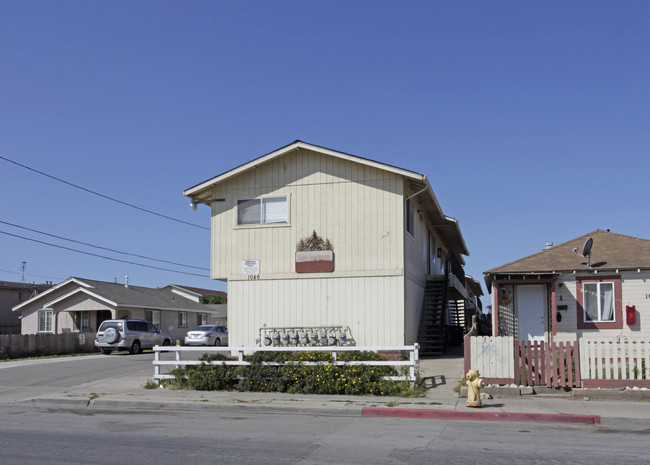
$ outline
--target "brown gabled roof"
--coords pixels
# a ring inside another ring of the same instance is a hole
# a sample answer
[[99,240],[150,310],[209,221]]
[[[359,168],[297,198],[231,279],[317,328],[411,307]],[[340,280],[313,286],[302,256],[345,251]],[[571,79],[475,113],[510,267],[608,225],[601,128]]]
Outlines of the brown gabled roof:
[[575,247],[580,252],[588,238],[593,238],[593,245],[591,251],[591,268],[597,270],[650,269],[650,240],[615,233],[599,229],[569,241],[549,248],[542,251],[486,271],[483,275],[500,274],[553,273],[578,271],[587,269],[588,259],[572,251]]

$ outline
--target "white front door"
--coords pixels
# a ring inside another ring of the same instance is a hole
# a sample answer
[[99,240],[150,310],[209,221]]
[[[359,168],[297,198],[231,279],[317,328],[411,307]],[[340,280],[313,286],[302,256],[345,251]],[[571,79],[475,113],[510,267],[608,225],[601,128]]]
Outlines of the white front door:
[[546,322],[545,314],[546,304],[546,285],[520,285],[516,287],[516,312],[518,319],[519,340],[544,341]]

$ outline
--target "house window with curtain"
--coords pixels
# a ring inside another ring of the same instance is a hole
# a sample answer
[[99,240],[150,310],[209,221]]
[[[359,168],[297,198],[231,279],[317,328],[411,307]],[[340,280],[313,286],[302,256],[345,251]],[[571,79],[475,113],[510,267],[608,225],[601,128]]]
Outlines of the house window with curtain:
[[237,225],[250,225],[277,224],[288,223],[288,198],[285,196],[281,197],[272,197],[256,199],[241,199],[237,201]]
[[615,320],[614,313],[614,300],[613,296],[614,290],[614,284],[610,282],[608,283],[583,283],[584,320],[592,322],[610,322]]
[[621,280],[619,276],[604,276],[599,278],[589,277],[576,277],[576,292],[578,317],[577,322],[578,329],[618,329],[622,328],[622,305]]
[[187,312],[183,311],[179,311],[178,314],[178,326],[182,328],[187,326]]
[[53,310],[38,310],[38,332],[52,332],[52,328]]
[[207,325],[208,323],[207,313],[197,313],[197,325]]

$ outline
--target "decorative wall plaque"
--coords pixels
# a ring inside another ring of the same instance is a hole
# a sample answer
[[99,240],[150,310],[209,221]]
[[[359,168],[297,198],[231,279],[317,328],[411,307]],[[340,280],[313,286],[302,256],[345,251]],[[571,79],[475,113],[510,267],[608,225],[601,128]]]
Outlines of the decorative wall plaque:
[[306,239],[301,239],[297,246],[296,257],[296,273],[331,272],[334,270],[334,261],[333,248],[329,240],[324,240],[314,231],[310,237]]

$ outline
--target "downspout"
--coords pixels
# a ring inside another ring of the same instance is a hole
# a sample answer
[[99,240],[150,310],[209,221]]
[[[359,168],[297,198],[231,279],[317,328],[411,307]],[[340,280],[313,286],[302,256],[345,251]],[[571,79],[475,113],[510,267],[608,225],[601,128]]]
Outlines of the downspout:
[[492,290],[492,306],[493,304],[492,313],[492,328],[493,336],[495,337],[499,336],[499,329],[498,318],[499,304],[498,300],[499,292],[499,284],[493,281]]
[[554,342],[554,337],[557,331],[557,316],[556,293],[556,288],[555,290],[556,279],[553,279],[550,284],[551,288],[551,317],[552,321],[551,332],[549,339],[550,343]]
[[[426,185],[424,188],[417,192],[405,198],[403,204],[403,224],[402,228],[403,240],[403,254],[404,272],[403,276],[404,290],[404,302],[403,321],[403,334],[402,339],[403,343],[406,343],[407,319],[407,313],[406,309],[408,308],[407,299],[406,284],[407,276],[406,269],[407,257],[406,250],[407,252],[406,241],[406,207],[407,201],[416,196],[427,190]],[[414,336],[414,340],[417,340],[418,336],[417,332],[419,332],[419,322],[418,325],[418,330]]]

